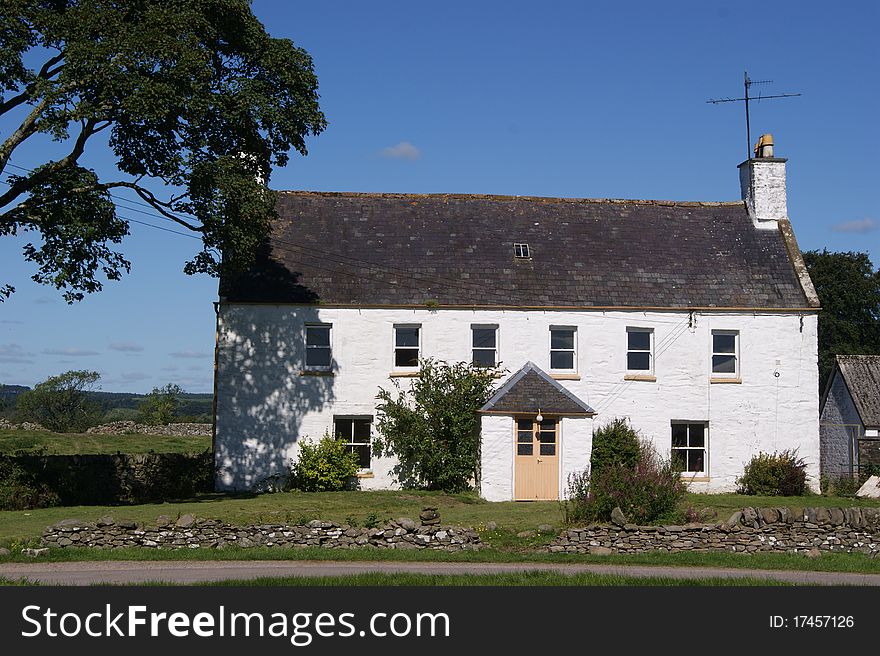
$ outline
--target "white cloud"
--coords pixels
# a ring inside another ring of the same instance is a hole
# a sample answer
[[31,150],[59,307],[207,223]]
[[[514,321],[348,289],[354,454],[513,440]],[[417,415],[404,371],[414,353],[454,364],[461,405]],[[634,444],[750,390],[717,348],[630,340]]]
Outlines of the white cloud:
[[13,343],[9,343],[7,344],[0,344],[0,362],[9,363],[14,363],[29,364],[33,363],[32,354],[23,351],[20,345]]
[[166,366],[160,369],[161,371],[170,372],[174,372],[178,371],[178,367],[174,365],[170,366]]
[[871,232],[877,229],[880,225],[877,221],[867,216],[866,218],[859,220],[844,221],[833,226],[833,230],[837,232],[852,233],[856,233],[858,234]]
[[414,161],[421,157],[421,150],[415,146],[411,142],[403,141],[395,145],[384,148],[381,152],[382,157]]
[[134,382],[144,380],[150,377],[142,372],[134,371],[136,372],[124,372],[120,374],[120,379],[125,382]]
[[192,359],[209,357],[210,354],[204,352],[200,352],[189,350],[183,350],[181,351],[173,352],[169,354],[172,358]]
[[41,352],[46,355],[55,355],[77,357],[99,355],[99,352],[90,350],[75,348],[65,348],[61,349],[53,348],[45,349]]
[[118,342],[114,342],[109,345],[109,349],[122,352],[140,352],[144,350],[143,346],[131,341],[122,341]]

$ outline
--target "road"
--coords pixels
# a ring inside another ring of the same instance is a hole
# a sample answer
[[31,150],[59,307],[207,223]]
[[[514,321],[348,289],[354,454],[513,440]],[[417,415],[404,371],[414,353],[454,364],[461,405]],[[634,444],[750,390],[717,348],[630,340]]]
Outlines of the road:
[[880,574],[871,574],[777,570],[570,563],[472,563],[424,562],[253,561],[99,561],[95,562],[14,563],[0,563],[0,577],[15,579],[23,578],[44,584],[58,585],[133,584],[158,581],[182,584],[230,580],[246,580],[261,577],[307,577],[336,576],[367,573],[468,574],[517,573],[536,571],[546,571],[567,574],[591,573],[643,577],[696,578],[753,578],[809,585],[880,585]]

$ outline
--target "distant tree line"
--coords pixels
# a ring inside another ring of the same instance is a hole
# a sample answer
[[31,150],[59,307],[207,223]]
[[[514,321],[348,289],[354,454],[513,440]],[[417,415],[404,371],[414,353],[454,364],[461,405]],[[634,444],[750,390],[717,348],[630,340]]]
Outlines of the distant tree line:
[[171,383],[154,388],[149,395],[103,392],[93,389],[101,377],[96,371],[74,370],[50,377],[31,388],[15,385],[0,386],[0,416],[15,422],[34,422],[56,432],[81,432],[92,426],[113,421],[127,420],[156,425],[160,424],[192,422],[207,423],[211,421],[212,394],[188,394],[179,386]]

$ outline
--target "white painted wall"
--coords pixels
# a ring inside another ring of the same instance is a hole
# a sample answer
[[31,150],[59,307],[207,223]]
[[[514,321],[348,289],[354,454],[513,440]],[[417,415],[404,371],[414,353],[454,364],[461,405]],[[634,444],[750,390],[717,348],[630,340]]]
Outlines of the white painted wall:
[[573,475],[584,471],[589,465],[592,446],[593,426],[594,418],[586,417],[564,417],[561,422],[560,449],[561,460],[559,482],[559,499],[567,498],[569,477]]
[[[691,484],[696,491],[732,491],[746,461],[756,452],[796,448],[809,464],[810,484],[818,490],[819,448],[818,419],[817,320],[815,314],[695,313],[692,327],[687,312],[377,309],[221,304],[220,315],[217,436],[218,486],[222,489],[247,489],[271,474],[281,472],[297,451],[297,441],[304,436],[316,438],[332,428],[333,415],[375,415],[375,392],[407,378],[391,378],[394,323],[422,324],[422,355],[453,361],[468,360],[471,354],[471,324],[498,324],[501,363],[512,373],[530,359],[549,373],[549,326],[577,326],[577,369],[580,379],[559,381],[600,413],[593,422],[598,426],[623,415],[664,453],[669,453],[671,420],[709,421],[709,480]],[[303,324],[310,322],[331,323],[335,376],[300,376],[303,360]],[[710,384],[712,329],[740,330],[741,384]],[[654,328],[656,382],[625,381],[626,326]],[[364,488],[389,487],[393,482],[391,461],[376,461],[372,478],[362,480]],[[563,468],[571,466],[563,455]]]
[[511,416],[495,415],[482,415],[481,420],[481,480],[480,495],[488,501],[510,501],[514,494],[514,420]]

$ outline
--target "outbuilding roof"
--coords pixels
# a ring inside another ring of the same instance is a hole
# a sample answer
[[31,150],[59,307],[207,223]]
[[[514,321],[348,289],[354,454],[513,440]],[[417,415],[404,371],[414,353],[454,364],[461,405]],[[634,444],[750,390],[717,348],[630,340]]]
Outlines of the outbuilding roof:
[[[279,192],[278,216],[261,257],[249,272],[221,280],[221,295],[226,301],[371,306],[570,308],[695,308],[806,309],[817,306],[805,296],[793,263],[801,257],[787,221],[780,222],[780,230],[756,230],[742,202],[716,203],[625,200],[606,200],[434,194]],[[513,244],[528,244],[528,257],[516,257],[524,252]]]
[[880,355],[837,355],[836,360],[837,366],[849,391],[863,424],[866,429],[880,429]]
[[506,381],[479,412],[500,414],[527,413],[535,414],[539,412],[554,415],[596,415],[595,411],[589,406],[538,367],[533,362],[529,361]]

